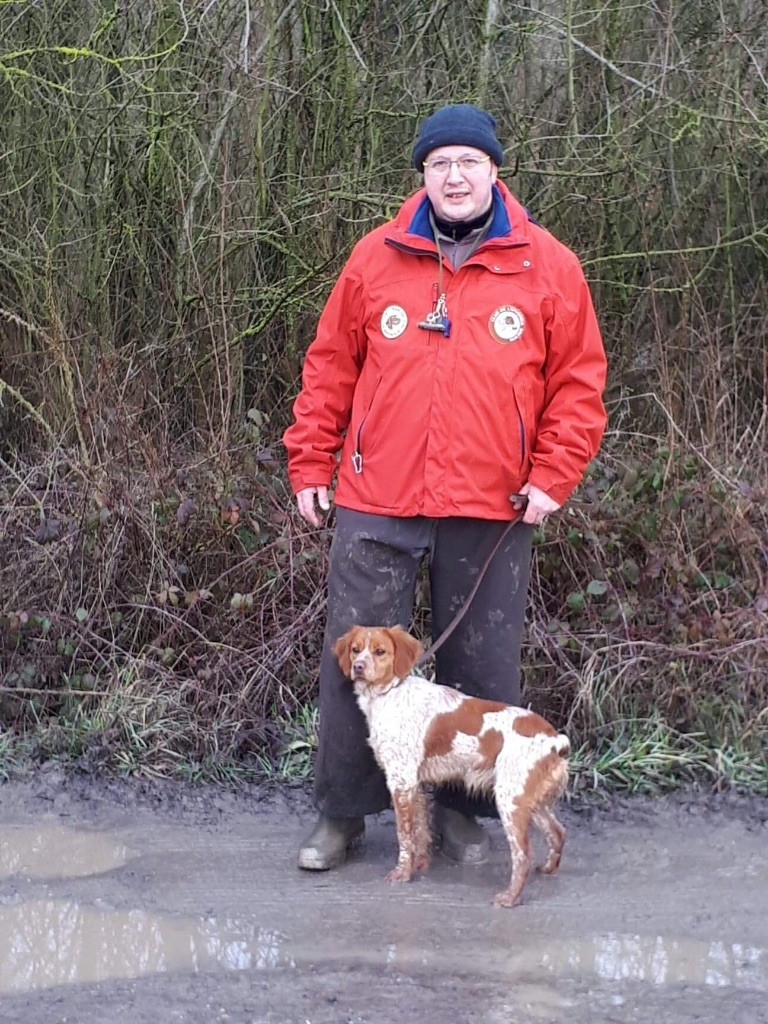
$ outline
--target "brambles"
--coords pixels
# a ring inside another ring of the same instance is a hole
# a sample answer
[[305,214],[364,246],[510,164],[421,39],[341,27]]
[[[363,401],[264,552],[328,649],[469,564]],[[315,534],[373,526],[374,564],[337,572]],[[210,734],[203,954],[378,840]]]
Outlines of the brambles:
[[[755,2],[659,8],[651,4],[487,6],[431,2],[169,6],[155,1],[124,7],[44,1],[5,5],[0,57],[4,197],[0,209],[0,571],[0,773],[25,743],[24,757],[74,755],[117,770],[224,776],[279,764],[287,743],[299,741],[289,771],[308,750],[288,726],[312,702],[323,615],[325,536],[301,529],[292,517],[279,444],[318,313],[354,241],[393,212],[419,179],[407,169],[418,121],[445,101],[480,101],[496,115],[506,147],[501,175],[541,223],[581,254],[607,341],[611,370],[607,442],[575,505],[538,533],[526,659],[526,697],[591,744],[589,755],[648,763],[634,753],[637,739],[681,752],[681,777],[720,750],[724,779],[754,779],[745,766],[765,742],[768,426],[765,338],[767,217],[766,208],[765,17]],[[430,607],[420,591],[416,624],[427,630]],[[619,771],[599,768],[595,778],[619,780]]]
[[[0,613],[0,724],[37,739],[39,755],[79,757],[118,771],[160,774],[203,771],[219,776],[234,765],[245,771],[281,750],[287,725],[312,698],[323,604],[319,583],[325,556],[325,535],[306,535],[284,511],[288,501],[283,481],[251,476],[246,468],[229,482],[238,494],[239,519],[234,526],[210,464],[186,452],[189,465],[169,478],[160,496],[151,481],[135,475],[130,493],[124,490],[125,464],[102,470],[97,485],[73,462],[62,473],[40,453],[26,465],[17,459],[13,472],[18,479],[45,478],[46,504],[62,526],[59,538],[40,543],[33,536],[39,513],[23,487],[7,488],[0,496],[0,592],[4,597]],[[171,513],[193,495],[195,511],[183,520]],[[87,511],[95,503],[110,511],[93,524]],[[186,455],[177,450],[173,461],[179,466]],[[243,543],[243,530],[255,542]]]

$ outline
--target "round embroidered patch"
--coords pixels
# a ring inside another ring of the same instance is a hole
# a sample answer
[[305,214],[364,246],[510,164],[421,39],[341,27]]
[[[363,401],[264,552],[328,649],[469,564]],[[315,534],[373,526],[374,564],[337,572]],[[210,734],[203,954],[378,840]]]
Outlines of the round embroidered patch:
[[390,305],[384,311],[381,318],[381,333],[388,339],[395,339],[401,336],[405,331],[408,325],[408,319],[406,311],[400,305]]
[[503,343],[509,343],[519,340],[523,335],[525,324],[525,319],[523,314],[520,310],[513,306],[506,305],[499,308],[490,316],[489,327],[492,334],[497,340]]

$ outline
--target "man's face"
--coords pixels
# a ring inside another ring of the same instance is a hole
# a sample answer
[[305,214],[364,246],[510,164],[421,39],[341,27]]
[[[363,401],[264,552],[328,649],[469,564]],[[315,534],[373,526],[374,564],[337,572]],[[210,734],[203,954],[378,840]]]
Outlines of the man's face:
[[[424,182],[428,196],[439,219],[455,222],[470,220],[481,215],[489,209],[492,201],[492,187],[497,178],[497,167],[483,151],[468,146],[460,145],[451,145],[437,148],[429,153],[424,165]],[[455,161],[466,157],[481,161],[471,170],[464,169],[456,162],[450,164],[449,169],[435,171],[432,165],[439,160]]]

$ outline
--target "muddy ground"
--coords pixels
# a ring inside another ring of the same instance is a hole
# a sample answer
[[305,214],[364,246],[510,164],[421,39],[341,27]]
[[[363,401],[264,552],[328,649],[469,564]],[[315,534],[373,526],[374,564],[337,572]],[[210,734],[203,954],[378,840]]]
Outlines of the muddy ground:
[[531,877],[521,906],[507,912],[490,907],[491,896],[504,884],[509,858],[497,823],[490,823],[494,851],[490,864],[469,869],[437,857],[425,880],[392,888],[382,878],[395,859],[394,824],[390,813],[369,820],[366,839],[344,868],[331,874],[300,873],[294,867],[296,845],[314,817],[303,791],[241,791],[70,778],[52,768],[29,782],[0,785],[0,1023],[235,1024],[521,1024],[621,1022],[751,1024],[768,1021],[768,801],[757,798],[685,795],[565,806],[562,817],[569,833],[560,875]]

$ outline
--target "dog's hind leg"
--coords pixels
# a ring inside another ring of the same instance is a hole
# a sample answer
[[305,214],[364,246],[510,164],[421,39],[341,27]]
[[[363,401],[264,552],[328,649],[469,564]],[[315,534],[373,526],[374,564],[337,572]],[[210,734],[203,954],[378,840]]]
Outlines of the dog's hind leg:
[[555,872],[559,867],[562,855],[566,833],[565,829],[555,815],[551,807],[541,806],[534,811],[533,818],[534,822],[544,835],[548,846],[548,856],[546,862],[537,868],[539,872],[550,874]]
[[530,838],[531,810],[513,801],[512,806],[499,807],[500,816],[510,848],[512,863],[512,871],[509,887],[495,895],[493,902],[496,907],[512,907],[517,903],[528,876],[531,861]]
[[545,763],[550,764],[550,769],[544,776],[545,781],[538,794],[538,800],[533,810],[533,822],[540,828],[546,838],[549,853],[545,864],[538,869],[542,872],[549,874],[554,873],[560,865],[566,832],[563,826],[554,813],[554,806],[566,790],[568,779],[568,762],[550,754]]

